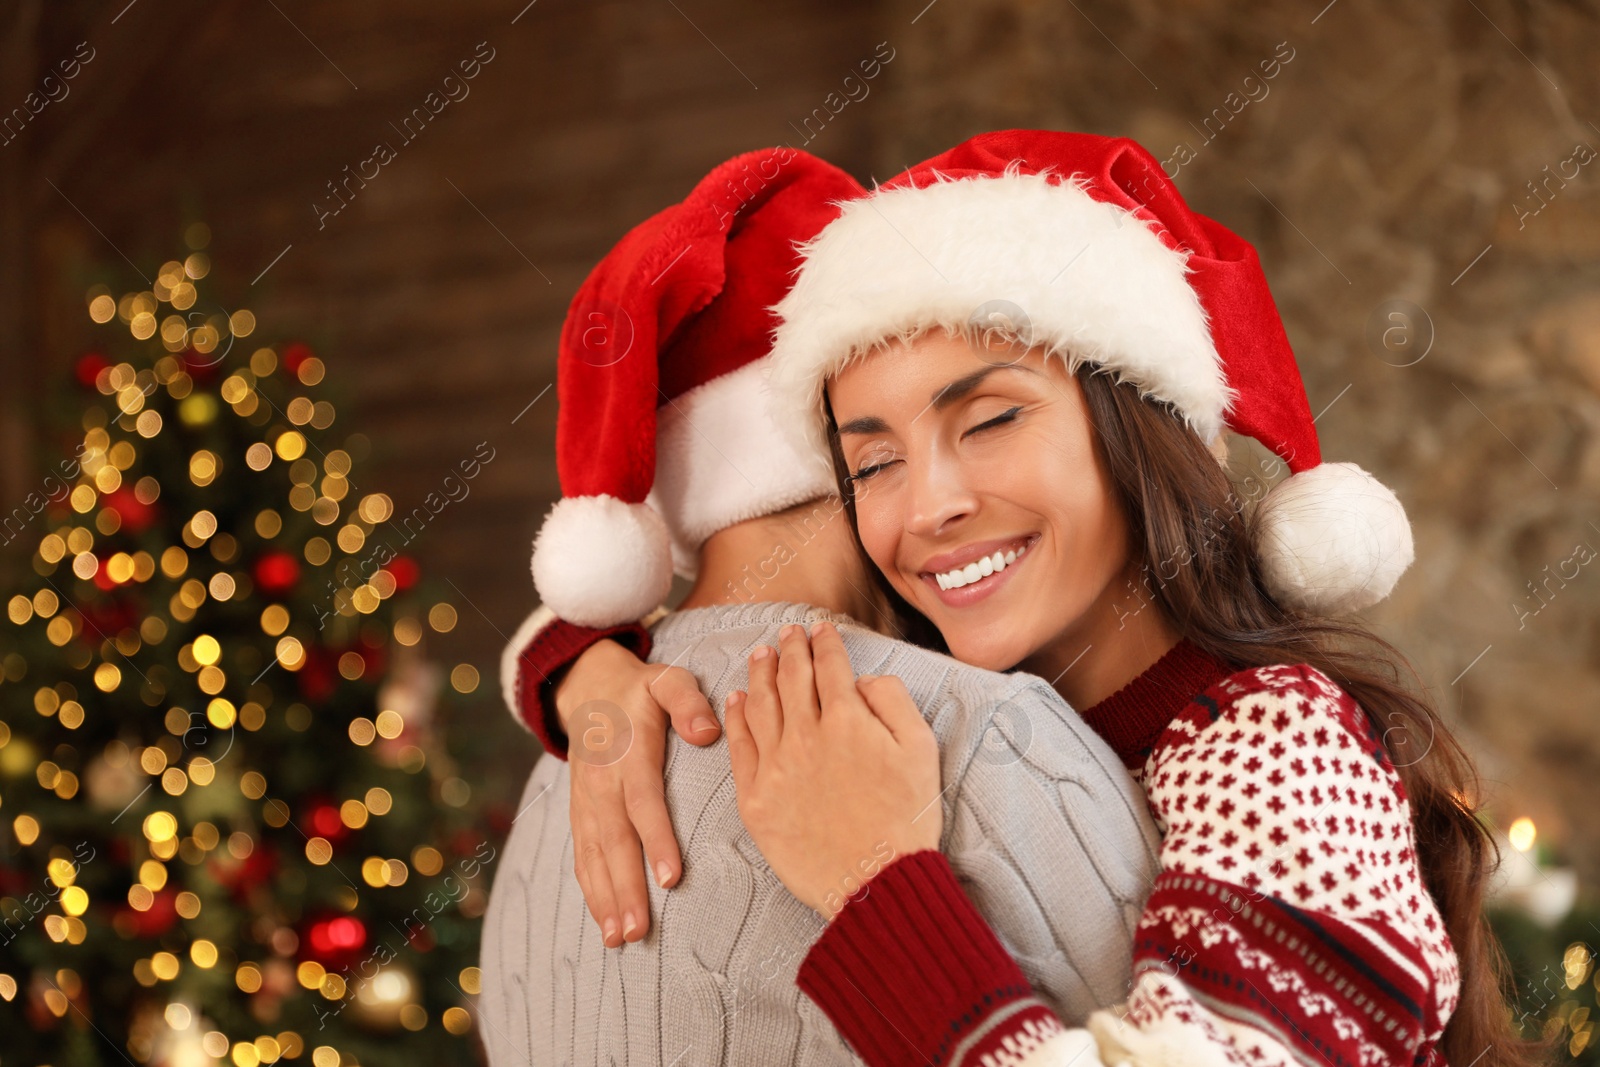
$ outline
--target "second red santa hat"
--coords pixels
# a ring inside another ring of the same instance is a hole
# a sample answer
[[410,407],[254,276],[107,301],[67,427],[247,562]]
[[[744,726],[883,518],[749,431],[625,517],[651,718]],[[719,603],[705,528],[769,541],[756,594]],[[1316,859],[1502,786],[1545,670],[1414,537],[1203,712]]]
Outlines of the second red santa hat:
[[765,379],[775,318],[770,309],[786,292],[799,262],[796,244],[811,238],[840,214],[835,202],[863,195],[863,188],[845,172],[800,150],[778,148],[743,154],[713,169],[684,199],[633,228],[588,276],[569,308],[558,351],[556,459],[563,497],[548,515],[535,540],[530,569],[544,605],[566,621],[597,628],[640,619],[666,600],[674,572],[692,579],[699,547],[712,532],[834,492],[832,474],[807,463],[769,408]]

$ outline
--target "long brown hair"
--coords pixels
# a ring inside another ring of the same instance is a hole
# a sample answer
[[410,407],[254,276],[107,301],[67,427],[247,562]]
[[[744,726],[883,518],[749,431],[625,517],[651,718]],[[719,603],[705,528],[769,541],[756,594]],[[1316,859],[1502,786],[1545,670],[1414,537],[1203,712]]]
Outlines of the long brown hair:
[[[1266,590],[1257,562],[1258,512],[1246,509],[1228,472],[1168,403],[1141,398],[1135,385],[1114,379],[1104,366],[1084,361],[1074,369],[1116,499],[1128,520],[1130,555],[1145,562],[1143,592],[1181,634],[1206,652],[1240,667],[1306,663],[1325,673],[1357,701],[1384,742],[1408,795],[1422,874],[1446,925],[1460,968],[1460,997],[1441,1040],[1446,1061],[1458,1067],[1526,1067],[1547,1062],[1544,1044],[1524,1040],[1514,1026],[1507,998],[1513,994],[1504,954],[1483,913],[1484,890],[1500,856],[1492,838],[1477,815],[1478,781],[1472,762],[1427,698],[1402,683],[1402,672],[1416,680],[1415,671],[1395,647],[1357,621],[1308,615],[1280,605]],[[902,637],[928,647],[947,649],[934,626],[895,592],[869,558],[868,570],[894,607]],[[834,467],[853,532],[859,530],[854,499],[831,408],[826,411]],[[1241,483],[1249,500],[1263,495],[1266,485],[1252,474]],[[1182,562],[1169,578],[1167,562]]]

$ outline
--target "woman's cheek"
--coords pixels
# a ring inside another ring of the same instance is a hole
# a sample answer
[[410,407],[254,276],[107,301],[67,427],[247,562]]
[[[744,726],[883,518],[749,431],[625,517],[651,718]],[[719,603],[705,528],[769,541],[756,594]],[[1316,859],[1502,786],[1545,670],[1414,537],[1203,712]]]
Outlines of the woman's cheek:
[[903,596],[907,591],[895,566],[895,557],[902,528],[898,513],[892,508],[888,493],[878,491],[859,495],[856,508],[858,532],[867,555],[882,573],[886,575]]

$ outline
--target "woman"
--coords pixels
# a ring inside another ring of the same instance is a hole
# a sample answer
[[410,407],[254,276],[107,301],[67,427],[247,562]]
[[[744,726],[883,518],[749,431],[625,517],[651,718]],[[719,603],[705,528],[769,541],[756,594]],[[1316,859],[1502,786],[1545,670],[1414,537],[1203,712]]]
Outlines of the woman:
[[[926,755],[925,724],[894,678],[855,679],[830,628],[784,633],[778,652],[755,650],[749,695],[729,697],[726,727],[744,822],[790,892],[832,919],[797,979],[869,1063],[1516,1064],[1531,1055],[1512,1035],[1498,980],[1499,951],[1480,914],[1490,843],[1470,810],[1471,766],[1429,706],[1397,684],[1399,654],[1337,613],[1381,600],[1411,558],[1409,531],[1394,496],[1353,465],[1322,465],[1297,371],[1248,244],[1186,208],[1151,156],[1127,141],[1016,131],[983,136],[883,186],[811,241],[774,346],[774,382],[788,410],[808,413],[807,438],[830,457],[863,549],[909,617],[927,619],[958,659],[1040,673],[1112,744],[1146,792],[1162,835],[1161,870],[1137,932],[1129,998],[1070,1031],[1036,1000],[939,855],[938,770]],[[1247,516],[1214,450],[1222,422],[1272,448],[1294,471]],[[901,854],[840,907],[826,891],[864,848],[887,837]],[[986,292],[1014,294],[1006,323],[960,318]],[[1127,620],[1143,613],[1145,641],[1127,640]]]
[[[1398,652],[1341,614],[1379,601],[1413,558],[1408,524],[1394,495],[1353,464],[1323,464],[1297,368],[1252,248],[1215,222],[1190,212],[1153,157],[1127,140],[1016,130],[982,136],[878,188],[809,243],[774,346],[774,386],[823,462],[832,462],[861,544],[910,624],[969,663],[1040,673],[1121,753],[1163,831],[1162,868],[1137,933],[1129,997],[1069,1031],[1032,999],[1025,979],[969,904],[938,851],[938,771],[920,751],[922,720],[891,677],[853,682],[826,627],[813,657],[802,633],[786,632],[779,653],[752,656],[750,697],[726,708],[735,779],[747,828],[786,886],[833,920],[802,966],[799,982],[869,1063],[1316,1063],[1521,1064],[1532,1054],[1513,1037],[1499,985],[1499,952],[1479,911],[1492,850],[1471,809],[1472,769],[1429,705],[1400,685]],[[1239,497],[1224,470],[1223,428],[1257,439],[1293,472],[1268,491],[1252,476]],[[899,856],[840,907],[823,890],[880,840],[897,842]]]

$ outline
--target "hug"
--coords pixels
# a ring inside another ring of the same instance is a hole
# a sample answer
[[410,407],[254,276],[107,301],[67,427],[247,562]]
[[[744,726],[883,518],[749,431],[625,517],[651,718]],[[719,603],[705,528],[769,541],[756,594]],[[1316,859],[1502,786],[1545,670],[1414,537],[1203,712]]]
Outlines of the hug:
[[[1384,599],[1414,558],[1410,526],[1396,495],[1356,464],[1323,461],[1298,367],[1253,247],[1186,204],[1153,155],[1126,138],[1018,129],[981,135],[868,191],[834,166],[790,148],[725,162],[679,202],[630,231],[577,292],[560,342],[557,459],[563,494],[535,541],[532,571],[542,602],[504,651],[501,680],[511,709],[555,757],[536,764],[492,888],[483,943],[482,1035],[497,1064],[1374,1065],[1485,1067],[1537,1062],[1513,1035],[1501,988],[1501,955],[1480,910],[1494,848],[1473,810],[1474,769],[1426,697],[1402,684],[1403,654],[1350,615]],[[1228,461],[1247,437],[1281,460],[1288,474],[1245,507]],[[777,170],[726,219],[727,181]],[[675,574],[688,592],[666,611]]]

